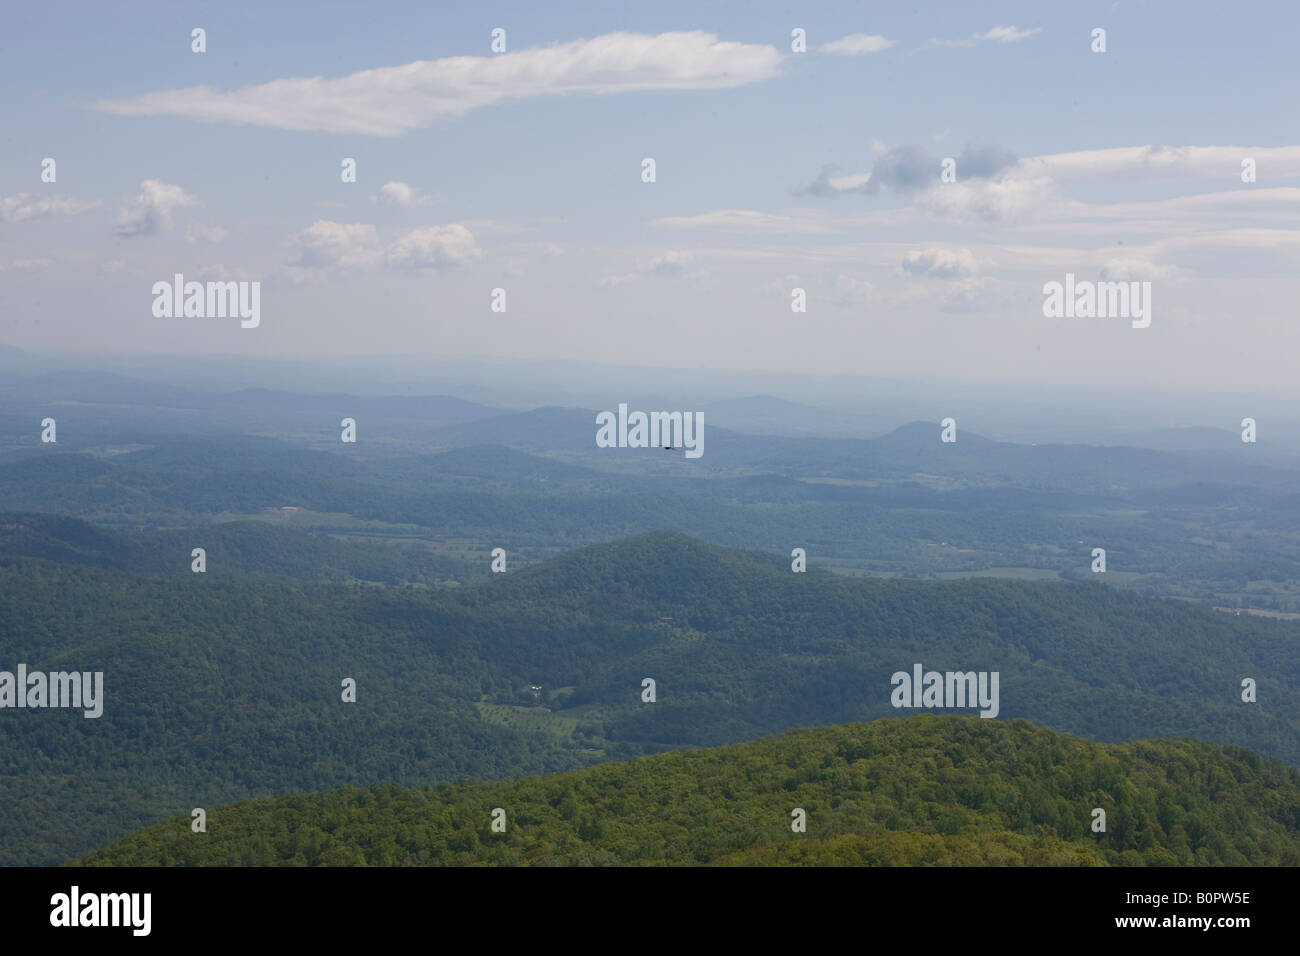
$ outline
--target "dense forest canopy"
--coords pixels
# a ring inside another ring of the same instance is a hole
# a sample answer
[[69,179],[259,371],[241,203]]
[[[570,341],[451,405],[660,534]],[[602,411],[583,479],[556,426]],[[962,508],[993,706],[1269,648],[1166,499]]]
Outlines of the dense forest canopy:
[[[558,771],[670,749],[729,744],[788,729],[899,716],[890,703],[890,674],[913,667],[1000,672],[1000,721],[1020,717],[1102,741],[1183,735],[1247,747],[1299,764],[1297,624],[1224,614],[1095,585],[975,579],[940,583],[792,573],[786,557],[731,551],[671,532],[586,549],[458,588],[379,588],[230,572],[213,559],[207,572],[166,575],[25,557],[0,557],[0,654],[7,666],[104,672],[105,712],[96,720],[57,710],[0,713],[0,853],[6,863],[58,862],[169,815],[255,796],[379,782],[412,785]],[[1258,682],[1258,703],[1242,703],[1240,681],[1248,676]],[[657,681],[656,703],[641,702],[642,679]],[[357,681],[356,703],[341,702],[342,679]],[[84,547],[111,554],[113,541],[90,536]]]
[[[922,715],[789,733],[733,746],[654,756],[556,775],[503,782],[403,789],[385,786],[255,800],[208,811],[206,833],[193,832],[189,815],[153,825],[81,859],[85,865],[699,865],[1050,865],[1055,866],[1300,865],[1300,772],[1240,748],[1166,739],[1102,746],[1023,722]],[[804,832],[795,832],[796,811],[803,810]]]

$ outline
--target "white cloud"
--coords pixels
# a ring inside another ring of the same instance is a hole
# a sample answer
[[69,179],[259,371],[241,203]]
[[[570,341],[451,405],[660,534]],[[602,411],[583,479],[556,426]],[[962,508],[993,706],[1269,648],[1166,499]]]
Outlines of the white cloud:
[[[782,210],[724,209],[652,220],[653,227],[724,231],[756,238],[784,235],[832,235],[858,229],[889,230],[926,224],[973,227],[993,225],[1039,234],[1095,238],[1107,244],[1145,242],[1166,235],[1223,232],[1226,227],[1287,226],[1300,214],[1300,186],[1240,184],[1240,159],[1256,158],[1258,171],[1268,170],[1270,182],[1300,176],[1300,147],[1170,147],[1138,146],[1044,155],[1013,162],[988,178],[965,177],[952,184],[935,181],[911,195],[910,205],[866,208],[854,203],[849,213],[821,208],[795,208]],[[1134,201],[1081,201],[1070,194],[1089,184],[1107,179],[1168,184],[1219,179],[1218,191]],[[814,182],[795,191],[830,196],[853,194],[870,195],[871,173],[840,175],[827,166]],[[935,236],[930,242],[953,242],[953,237]]]
[[381,186],[376,201],[386,205],[395,205],[410,208],[427,205],[433,201],[431,197],[419,195],[417,190],[406,183],[398,181],[390,181]]
[[1014,222],[1044,212],[1046,205],[1054,196],[1053,184],[1047,178],[1021,179],[1007,177],[999,180],[968,179],[934,186],[918,197],[918,204],[931,214],[940,218],[962,222]]
[[894,45],[894,41],[889,40],[882,36],[859,33],[848,35],[840,39],[824,45],[820,48],[825,52],[842,55],[859,55],[880,52]]
[[155,235],[159,230],[172,228],[172,211],[179,207],[198,205],[198,201],[178,186],[164,183],[158,180],[145,180],[140,183],[140,193],[136,198],[123,201],[115,228],[115,233],[120,236]]
[[982,40],[986,39],[1004,43],[1015,42],[1042,32],[1040,27],[1027,30],[1019,30],[1014,26],[1006,26],[1004,27],[994,27],[981,36],[976,38]]
[[1255,159],[1259,182],[1266,182],[1280,178],[1300,176],[1300,146],[1269,147],[1215,146],[1179,146],[1147,145],[1060,153],[1026,158],[1019,161],[1013,174],[1019,176],[1049,176],[1059,182],[1079,182],[1112,179],[1139,180],[1201,179],[1220,178],[1239,184],[1243,158]]
[[902,261],[903,270],[914,275],[943,278],[962,278],[978,271],[978,265],[975,258],[969,249],[963,248],[955,250],[934,248],[921,251],[911,251],[905,254]]
[[[1043,156],[1028,156],[998,173],[999,181],[1024,183],[1038,181],[1052,186],[1105,181],[1150,182],[1191,181],[1195,179],[1219,179],[1234,186],[1242,183],[1242,159],[1255,159],[1258,182],[1261,186],[1282,179],[1300,176],[1300,146],[1253,147],[1249,146],[1122,146],[1099,150],[1048,153]],[[827,186],[836,191],[852,190],[870,181],[871,173],[856,173],[826,179]],[[945,183],[945,190],[971,181],[961,178],[962,169],[958,169],[958,183]]]
[[831,188],[836,191],[849,191],[858,190],[867,185],[873,176],[870,172],[863,174],[852,174],[845,176],[829,177],[828,182]]
[[195,244],[199,242],[216,243],[224,241],[228,234],[227,230],[219,226],[206,226],[192,222],[186,229],[185,240],[188,244]]
[[1041,28],[1034,28],[1026,30],[1020,30],[1013,26],[996,26],[982,34],[973,34],[968,37],[956,40],[948,40],[937,38],[930,38],[920,49],[924,50],[935,47],[962,48],[972,47],[983,41],[995,41],[1001,43],[1012,43],[1033,36],[1041,32]]
[[935,186],[920,196],[917,204],[936,216],[962,221],[1007,222],[1051,216],[1075,219],[1153,220],[1185,218],[1201,215],[1209,218],[1234,212],[1262,217],[1286,216],[1281,208],[1292,200],[1292,190],[1282,187],[1248,190],[1236,189],[1208,196],[1107,204],[1087,204],[1064,199],[1062,187],[1101,181],[1160,182],[1221,179],[1225,185],[1240,185],[1241,160],[1255,158],[1257,173],[1262,177],[1266,169],[1271,180],[1300,176],[1300,146],[1272,147],[1173,147],[1149,145],[1050,154],[1022,159],[991,180],[967,179]]
[[825,223],[816,221],[814,217],[819,215],[818,211],[812,210],[796,215],[767,213],[753,210],[725,209],[684,217],[665,217],[652,220],[651,226],[673,228],[733,230],[741,232],[770,234],[787,233],[820,234],[828,231]]
[[100,201],[83,201],[70,196],[58,195],[40,196],[27,193],[20,193],[15,195],[0,197],[0,222],[14,222],[75,216],[100,206]]
[[280,128],[393,137],[428,125],[437,117],[455,116],[509,100],[545,95],[608,93],[650,90],[720,89],[747,85],[776,75],[783,56],[774,46],[719,41],[715,34],[693,31],[648,35],[623,32],[488,57],[460,56],[367,70],[334,79],[320,77],[286,78],[224,92],[205,86],[153,92],[125,99],[100,101],[94,105],[101,111],[131,116],[166,116]]
[[374,225],[358,223],[346,224],[320,219],[306,229],[289,238],[287,243],[293,253],[290,267],[302,270],[341,270],[387,268],[402,271],[418,271],[450,268],[471,263],[483,257],[471,231],[461,224],[425,227],[407,231],[386,244]]
[[410,231],[391,244],[386,251],[386,261],[390,268],[406,270],[443,269],[469,264],[481,258],[483,254],[476,244],[473,234],[464,225],[452,224],[445,226],[432,226]]
[[318,220],[306,229],[289,238],[288,244],[296,253],[292,265],[307,269],[371,267],[378,262],[383,252],[375,225],[360,223],[346,224],[325,220]]

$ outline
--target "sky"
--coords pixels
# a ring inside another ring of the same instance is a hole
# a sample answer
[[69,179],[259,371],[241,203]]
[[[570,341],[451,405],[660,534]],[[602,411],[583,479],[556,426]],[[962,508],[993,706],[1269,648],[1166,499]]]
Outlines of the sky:
[[[578,360],[606,364],[1009,383],[1294,391],[1300,343],[1300,73],[1294,53],[1300,7],[1272,2],[882,3],[226,3],[51,3],[7,7],[0,39],[0,343],[27,349],[256,358],[412,355]],[[153,286],[179,273],[188,281],[260,282],[260,324],[244,329],[238,319],[155,316]],[[1045,316],[1044,286],[1069,274],[1082,281],[1150,283],[1150,319]],[[356,182],[341,181],[343,160],[356,160]],[[505,289],[505,312],[492,311],[494,289]],[[802,288],[807,311],[792,311],[794,290]],[[194,52],[193,29],[204,29],[205,52]]]

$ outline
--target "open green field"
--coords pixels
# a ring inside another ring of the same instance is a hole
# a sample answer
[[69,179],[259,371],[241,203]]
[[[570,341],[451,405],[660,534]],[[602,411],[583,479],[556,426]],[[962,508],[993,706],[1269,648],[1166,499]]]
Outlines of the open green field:
[[991,568],[974,571],[964,571],[936,572],[931,576],[937,579],[948,580],[981,577],[1001,578],[1023,580],[1060,580],[1060,573],[1053,570],[1021,567],[1005,567],[1003,568]]
[[577,727],[579,718],[575,716],[554,714],[547,708],[506,705],[477,702],[475,705],[481,718],[487,723],[524,732],[541,732],[563,740],[571,738]]

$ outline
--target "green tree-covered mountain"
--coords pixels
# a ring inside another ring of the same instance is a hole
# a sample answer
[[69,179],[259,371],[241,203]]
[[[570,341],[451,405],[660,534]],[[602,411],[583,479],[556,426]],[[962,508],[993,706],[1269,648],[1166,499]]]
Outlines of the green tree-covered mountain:
[[[82,858],[85,865],[745,865],[1300,865],[1300,772],[1242,749],[1188,741],[1152,740],[1104,746],[1017,721],[921,715],[797,732],[727,747],[665,754],[534,779],[410,789],[378,787],[264,799],[208,810],[206,833],[193,833],[189,816],[156,824]],[[1104,810],[1104,832],[1093,832],[1094,809]],[[504,832],[493,832],[491,820],[504,810]],[[804,810],[805,833],[792,826],[797,809]]]
[[[731,551],[668,532],[589,548],[457,589],[415,590],[192,574],[168,577],[22,557],[0,557],[0,669],[103,671],[106,701],[98,720],[67,710],[0,710],[0,861],[56,863],[165,816],[254,796],[380,782],[410,785],[556,771],[668,749],[729,744],[785,729],[892,717],[890,675],[920,662],[928,669],[1000,672],[1000,719],[1023,718],[1102,741],[1184,735],[1244,746],[1300,764],[1300,660],[1295,623],[1227,616],[1179,602],[1149,599],[1093,584],[1037,584],[977,579],[946,583],[844,578],[815,570],[794,575],[786,558]],[[1242,704],[1239,683],[1247,676],[1258,681],[1258,704]],[[341,702],[341,680],[357,680],[357,702]],[[657,702],[640,701],[645,676],[657,681]]]

